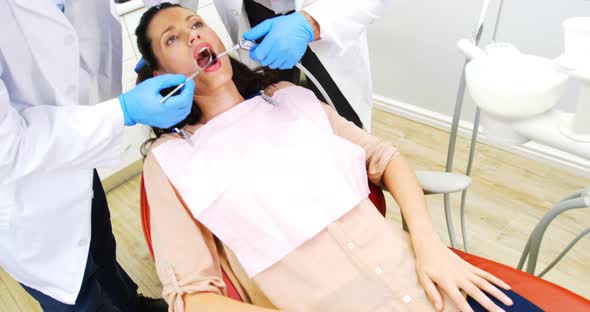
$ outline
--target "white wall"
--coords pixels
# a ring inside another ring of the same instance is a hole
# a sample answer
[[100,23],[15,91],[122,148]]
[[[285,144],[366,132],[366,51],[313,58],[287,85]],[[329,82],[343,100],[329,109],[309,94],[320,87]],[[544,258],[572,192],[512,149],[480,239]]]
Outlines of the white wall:
[[[393,101],[405,103],[428,112],[432,111],[446,117],[452,114],[463,59],[455,47],[459,38],[470,37],[477,21],[482,1],[470,0],[398,0],[390,13],[369,27],[369,41],[373,75],[374,91],[377,95]],[[522,51],[548,57],[557,57],[562,49],[561,21],[567,17],[579,15],[590,15],[590,0],[506,0],[505,7],[498,38],[516,44]],[[141,7],[140,0],[133,0],[119,7],[134,7],[129,13],[125,9],[121,20],[123,27],[123,89],[128,90],[134,86],[135,76],[133,69],[139,57],[133,33],[145,9]],[[142,125],[126,129],[124,137],[123,160],[117,168],[100,169],[101,177],[105,178],[141,158],[138,147],[145,139],[148,132]],[[224,42],[230,42],[211,0],[201,0],[199,12],[221,36]],[[462,119],[471,121],[474,110],[474,103],[467,97]],[[571,89],[563,106],[570,110],[574,108],[573,93]],[[494,17],[498,3],[493,0],[488,17]],[[491,35],[491,29],[486,29],[481,42],[488,42]]]
[[[461,38],[471,38],[483,1],[471,0],[453,0],[449,1],[427,0],[399,0],[390,13],[369,28],[369,43],[375,93],[386,97],[447,115],[451,115],[455,99],[459,79],[464,59],[456,50],[456,42]],[[503,15],[500,25],[497,40],[510,42],[524,52],[551,58],[557,57],[562,51],[563,43],[561,22],[570,16],[590,15],[590,0],[506,0],[504,6]],[[483,32],[482,43],[489,42],[492,32],[491,25],[497,9],[498,1],[492,1],[486,22],[490,27]],[[470,120],[474,110],[474,103],[469,98],[464,112],[465,118]],[[574,105],[571,93],[563,105],[566,109],[573,110]]]
[[[464,60],[456,48],[457,41],[461,38],[471,38],[477,23],[483,0],[399,0],[392,10],[370,27],[368,33],[375,94],[385,100],[449,118],[452,115],[460,76]],[[573,16],[590,15],[590,0],[505,0],[497,41],[511,42],[523,52],[553,58],[558,57],[563,50],[562,20]],[[481,42],[486,44],[491,40],[492,27],[499,2],[492,0],[486,21],[488,27],[484,32]],[[575,107],[575,86],[572,82],[560,106],[567,111],[573,111]],[[463,109],[462,120],[472,122],[475,106],[468,94]]]

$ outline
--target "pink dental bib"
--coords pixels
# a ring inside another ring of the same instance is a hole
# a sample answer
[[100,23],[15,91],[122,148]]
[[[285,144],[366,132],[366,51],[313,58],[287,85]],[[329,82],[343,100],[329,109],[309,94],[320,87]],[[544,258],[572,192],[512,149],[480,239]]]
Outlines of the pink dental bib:
[[258,96],[246,101],[219,115],[197,130],[193,137],[194,147],[189,146],[184,140],[172,140],[155,148],[153,152],[160,165],[196,219],[203,224],[233,251],[249,276],[252,277],[274,264],[357,205],[369,195],[365,164],[365,154],[362,148],[335,135],[323,109],[313,93],[300,87],[289,87],[276,92],[272,99],[280,105],[273,106]]

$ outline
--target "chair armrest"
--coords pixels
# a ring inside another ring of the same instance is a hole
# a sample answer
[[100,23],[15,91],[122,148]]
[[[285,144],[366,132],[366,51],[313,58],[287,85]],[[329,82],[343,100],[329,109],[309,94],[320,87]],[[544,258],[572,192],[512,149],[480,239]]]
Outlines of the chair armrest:
[[451,193],[465,190],[471,184],[472,180],[471,178],[462,174],[437,171],[416,171],[415,173],[426,195],[435,194]]

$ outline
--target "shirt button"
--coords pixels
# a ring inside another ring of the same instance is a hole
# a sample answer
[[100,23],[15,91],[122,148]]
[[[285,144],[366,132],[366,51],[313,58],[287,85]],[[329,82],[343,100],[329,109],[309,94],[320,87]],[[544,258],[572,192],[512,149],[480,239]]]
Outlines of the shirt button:
[[402,301],[405,303],[408,303],[412,301],[412,297],[408,295],[406,295],[402,297]]
[[74,35],[69,35],[64,38],[64,44],[67,45],[72,45],[74,43],[75,39]]
[[375,269],[375,273],[378,275],[380,275],[384,272],[383,271],[381,267],[377,267]]
[[233,9],[229,12],[233,15],[236,16],[240,15],[239,14],[239,12],[237,10]]
[[348,242],[347,245],[348,249],[353,250],[355,248],[355,244],[351,242]]
[[81,247],[85,247],[88,243],[89,242],[85,239],[80,239],[78,242],[78,246]]

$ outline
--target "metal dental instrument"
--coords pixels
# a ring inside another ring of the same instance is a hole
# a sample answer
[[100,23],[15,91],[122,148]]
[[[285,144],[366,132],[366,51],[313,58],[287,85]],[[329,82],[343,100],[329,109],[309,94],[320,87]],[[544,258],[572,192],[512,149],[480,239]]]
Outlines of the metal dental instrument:
[[188,77],[186,78],[184,82],[179,85],[169,93],[165,97],[160,100],[160,103],[163,103],[177,92],[185,85],[187,81],[193,79],[204,70],[212,64],[214,60],[219,58],[227,54],[240,48],[248,51],[252,49],[257,44],[253,42],[243,39],[241,39],[239,43],[219,55],[213,56],[213,53],[209,53],[209,58],[207,64],[201,68],[196,71]]
[[[297,63],[295,66],[304,73],[307,78],[316,86],[326,101],[331,107],[335,109],[335,107],[328,94],[323,87],[319,82],[301,63]],[[240,48],[244,50],[249,51],[255,47],[257,43],[242,38],[235,46],[229,49],[225,52],[217,56],[218,57]],[[273,101],[271,97],[265,97],[264,93],[261,93],[262,96],[273,105],[277,105],[277,103]]]
[[216,56],[216,58],[218,58],[222,56],[238,49],[242,49],[248,51],[249,51],[257,45],[255,42],[251,41],[241,38],[238,43],[229,49],[228,49],[224,52]]
[[192,147],[194,146],[194,144],[190,138],[189,134],[186,131],[186,130],[175,127],[173,130],[174,132],[178,134]]
[[[161,104],[165,102],[169,98],[181,89],[188,81],[193,79],[200,73],[213,63],[214,58],[212,53],[209,53],[209,58],[205,66],[196,71],[188,77],[186,78],[184,82],[179,85],[175,88],[163,98],[160,101]],[[194,144],[190,138],[189,134],[183,129],[180,129],[176,127],[172,129],[174,132],[179,134],[185,141],[187,141],[190,146],[194,146]]]
[[[240,48],[245,50],[249,50],[257,44],[247,40],[241,39],[240,42],[233,47],[220,54],[215,56],[210,51],[208,60],[206,65],[196,71],[188,77],[186,78],[184,82],[179,85],[175,88],[163,98],[160,101],[160,103],[164,103],[168,99],[179,91],[185,85],[187,81],[192,80],[204,70],[214,63],[214,61],[220,57]],[[179,134],[183,139],[187,141],[190,146],[194,146],[194,144],[190,138],[189,134],[183,129],[182,130],[176,127],[172,129],[174,132]]]
[[160,103],[163,103],[181,89],[188,81],[193,79],[204,70],[213,63],[213,58],[214,60],[212,53],[209,53],[209,58],[207,64],[201,68],[200,68],[188,77],[186,78],[184,82],[179,85],[175,88],[163,98],[160,101]]
[[[446,168],[446,172],[452,172],[455,155],[455,148],[466,88],[466,82],[465,69],[470,59],[466,57],[463,67],[455,103],[447,155]],[[448,234],[452,248],[458,248],[458,242],[454,230],[453,221],[451,213],[451,199],[449,193],[444,193],[444,207]],[[476,145],[480,119],[480,110],[477,106],[475,114],[469,152],[469,158],[466,171],[466,176],[471,176],[472,166],[475,154],[475,145]],[[479,45],[484,29],[484,24],[490,4],[490,0],[484,0],[476,28],[471,39],[475,45]],[[461,235],[463,239],[463,249],[467,252],[467,244],[465,218],[464,212],[467,190],[463,189],[461,197],[460,212]],[[493,29],[493,33],[492,42],[495,42],[499,24],[502,13],[504,0],[500,1]]]

